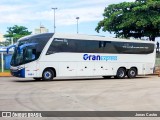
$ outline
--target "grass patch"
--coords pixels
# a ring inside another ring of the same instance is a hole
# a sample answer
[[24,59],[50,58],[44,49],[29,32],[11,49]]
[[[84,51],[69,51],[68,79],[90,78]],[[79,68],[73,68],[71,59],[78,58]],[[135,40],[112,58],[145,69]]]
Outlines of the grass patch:
[[[8,69],[4,69],[4,72],[10,72],[10,70]],[[2,69],[0,69],[0,74],[2,71]]]

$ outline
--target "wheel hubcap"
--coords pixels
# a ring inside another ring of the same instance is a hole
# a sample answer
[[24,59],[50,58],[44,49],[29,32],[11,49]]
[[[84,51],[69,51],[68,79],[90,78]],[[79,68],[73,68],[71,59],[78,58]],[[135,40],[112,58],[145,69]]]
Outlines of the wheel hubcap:
[[130,75],[133,76],[135,75],[135,71],[131,70],[133,71],[130,71]]
[[119,77],[123,77],[124,76],[124,72],[123,71],[119,71]]
[[44,74],[44,75],[46,79],[50,79],[51,77],[51,73],[48,71],[47,70]]

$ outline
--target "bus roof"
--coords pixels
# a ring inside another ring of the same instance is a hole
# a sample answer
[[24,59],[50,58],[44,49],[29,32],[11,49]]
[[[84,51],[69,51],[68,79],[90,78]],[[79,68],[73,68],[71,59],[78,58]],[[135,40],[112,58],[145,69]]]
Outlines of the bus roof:
[[43,33],[39,34],[30,35],[20,38],[18,41],[24,40],[32,38],[40,37],[45,36],[52,36],[54,38],[70,39],[79,40],[93,40],[97,41],[95,40],[100,41],[112,41],[127,42],[135,42],[139,43],[137,42],[142,43],[150,43],[154,44],[154,42],[152,41],[139,40],[133,39],[127,39],[117,38],[109,37],[99,36],[93,35],[77,34],[70,34],[66,33],[68,34],[60,33],[54,33],[56,34],[52,33]]
[[154,45],[154,42],[152,41],[139,40],[133,39],[128,39],[116,38],[108,37],[100,36],[92,35],[78,34],[69,34],[55,33],[53,37],[56,38],[62,38],[71,39],[75,39],[79,40],[77,39],[92,40],[107,41],[112,41],[127,42],[132,42],[147,43],[153,43]]
[[45,36],[51,36],[52,38],[53,34],[54,33],[41,33],[39,34],[34,34],[28,35],[19,39],[18,41],[25,40],[27,39],[40,37]]

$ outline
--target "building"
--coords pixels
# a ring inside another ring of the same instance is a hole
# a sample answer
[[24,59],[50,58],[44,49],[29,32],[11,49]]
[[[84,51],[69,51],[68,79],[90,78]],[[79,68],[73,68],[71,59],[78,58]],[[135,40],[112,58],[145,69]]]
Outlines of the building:
[[4,42],[5,40],[5,38],[4,38],[2,33],[0,33],[0,42]]
[[35,29],[35,33],[34,31],[35,34],[43,33],[47,33],[48,31],[49,30],[42,25],[40,25],[40,27]]

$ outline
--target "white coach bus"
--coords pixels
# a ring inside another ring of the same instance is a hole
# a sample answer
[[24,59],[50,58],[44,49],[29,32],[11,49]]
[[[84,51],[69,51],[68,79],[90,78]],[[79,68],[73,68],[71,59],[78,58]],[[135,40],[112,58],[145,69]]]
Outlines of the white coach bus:
[[123,39],[102,37],[98,36],[94,36],[75,34],[73,35],[69,34],[47,33],[43,33],[45,34],[32,35],[24,37],[20,39],[15,47],[14,53],[11,62],[11,66],[10,70],[12,75],[18,77],[30,77],[36,80],[51,80],[55,77],[62,76],[103,76],[104,78],[108,78],[114,76],[121,79],[127,76],[130,78],[134,78],[138,75],[142,75],[149,74],[153,73],[154,68],[156,51],[154,42],[138,40],[129,40]]

